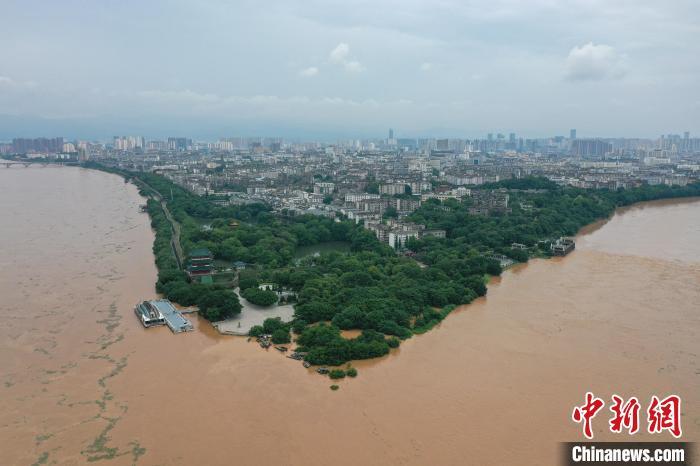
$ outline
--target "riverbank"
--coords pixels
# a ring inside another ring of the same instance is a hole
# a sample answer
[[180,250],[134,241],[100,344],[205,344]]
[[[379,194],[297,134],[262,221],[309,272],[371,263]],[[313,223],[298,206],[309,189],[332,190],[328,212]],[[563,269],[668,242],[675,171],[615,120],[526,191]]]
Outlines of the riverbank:
[[[162,194],[143,180],[135,176],[132,180],[138,185],[143,195],[147,191],[151,191],[152,195],[148,197],[157,201],[171,227],[171,237],[170,242],[173,249],[173,253],[179,269],[182,271],[186,260],[181,243],[181,226],[173,217]],[[154,206],[148,206],[147,209],[152,209]],[[150,210],[148,215],[151,215]]]
[[[692,261],[692,257],[687,257],[684,246],[678,242],[675,232],[683,229],[685,220],[678,217],[677,213],[681,212],[688,206],[694,206],[700,204],[700,197],[695,198],[662,200],[642,203],[626,207],[618,210],[616,215],[607,220],[604,226],[589,229],[586,235],[582,235],[579,241],[584,247],[590,247],[606,251],[611,254],[646,255],[656,259],[686,264]],[[657,222],[665,227],[669,233],[668,237],[661,241],[644,236],[644,231],[656,228]],[[619,232],[619,236],[612,238],[605,232],[612,230]],[[602,231],[607,224],[613,228]],[[694,232],[700,238],[700,228]],[[654,212],[654,216],[648,216],[646,212]],[[628,240],[636,237],[635,241]]]
[[[342,389],[332,393],[325,384],[313,389],[314,374],[293,374],[286,371],[287,360],[273,351],[268,353],[248,344],[265,358],[256,363],[277,374],[273,377],[252,367],[254,354],[246,351],[246,345],[221,346],[206,353],[217,360],[209,380],[216,387],[207,393],[239,393],[252,385],[265,392],[266,409],[246,395],[228,410],[223,403],[213,409],[198,407],[202,427],[206,417],[236,412],[240,422],[219,422],[214,425],[241,436],[233,445],[245,462],[250,448],[263,447],[272,437],[254,441],[239,424],[255,432],[267,427],[250,419],[262,415],[275,420],[276,447],[257,454],[257,461],[283,460],[290,464],[426,464],[458,464],[466,457],[478,464],[557,464],[559,442],[580,440],[580,427],[570,421],[570,411],[589,389],[606,399],[613,393],[647,399],[653,393],[679,392],[689,409],[684,416],[685,439],[697,439],[697,390],[691,333],[699,328],[688,299],[699,298],[694,269],[637,257],[621,257],[593,250],[583,244],[575,253],[562,260],[536,260],[510,270],[491,284],[488,295],[450,314],[449,323],[402,344],[393,357],[353,362],[361,375],[358,379],[336,382]],[[225,463],[226,449],[219,449],[220,456],[199,450],[211,461]],[[323,452],[297,446],[322,441],[326,447]],[[242,371],[249,377],[262,377],[261,383],[240,380]],[[234,351],[246,362],[237,363],[225,354]],[[294,396],[289,396],[289,376],[295,382]],[[644,435],[639,440],[672,440]],[[681,242],[689,246],[687,232],[681,232]],[[663,229],[655,229],[652,236],[664,238]],[[595,439],[615,439],[598,431]],[[286,417],[275,414],[284,405]],[[693,215],[687,211],[676,217]]]
[[[396,343],[434,327],[445,318],[446,313],[435,311],[471,302],[487,292],[484,275],[499,275],[503,269],[493,257],[507,256],[517,261],[548,255],[550,242],[575,232],[585,225],[614,211],[615,207],[640,200],[698,195],[700,184],[685,187],[649,186],[623,191],[594,191],[560,187],[550,181],[536,178],[520,180],[518,185],[548,186],[545,190],[513,192],[516,208],[509,215],[471,216],[466,205],[455,201],[444,205],[425,203],[410,219],[433,229],[446,229],[448,239],[440,241],[420,240],[409,243],[420,262],[429,266],[421,269],[413,259],[398,256],[371,233],[349,222],[338,223],[309,217],[290,218],[259,210],[255,216],[233,207],[217,208],[209,199],[196,196],[157,175],[121,172],[122,176],[148,178],[147,184],[160,186],[157,191],[171,193],[171,207],[179,223],[186,226],[179,243],[188,244],[184,249],[206,247],[220,260],[242,260],[255,266],[246,270],[246,289],[270,282],[295,294],[298,298],[294,311],[295,331],[307,361],[313,364],[338,365],[353,360],[383,356]],[[174,301],[187,305],[204,303],[200,295],[212,291],[206,286],[187,283],[183,274],[175,270],[163,244],[173,240],[173,231],[166,231],[158,212],[149,206],[156,230],[156,260],[159,270],[158,290]],[[302,244],[318,244],[330,239],[346,241],[352,251],[348,254],[294,259],[294,251]],[[233,334],[241,321],[235,322],[236,311],[225,314],[224,302],[215,312],[204,315],[211,321],[229,320],[236,327],[225,330]],[[358,339],[342,339],[337,330],[365,329]],[[315,328],[313,323],[331,321],[334,328]],[[191,219],[211,219],[207,230]],[[231,292],[228,302],[241,308]],[[528,203],[528,210],[516,207]],[[247,217],[248,221],[233,220]]]
[[660,199],[655,200],[638,202],[630,205],[618,207],[607,217],[587,225],[578,230],[575,237],[581,237],[593,233],[601,228],[616,216],[637,208],[650,207],[660,207],[687,203],[691,203],[700,201],[700,196],[692,196],[688,197]]

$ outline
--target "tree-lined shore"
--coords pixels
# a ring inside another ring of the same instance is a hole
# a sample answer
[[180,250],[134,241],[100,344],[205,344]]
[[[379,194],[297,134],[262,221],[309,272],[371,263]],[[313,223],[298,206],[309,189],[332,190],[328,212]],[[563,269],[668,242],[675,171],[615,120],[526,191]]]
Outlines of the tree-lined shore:
[[[215,321],[235,315],[241,308],[237,295],[228,287],[218,284],[190,283],[174,258],[171,246],[173,228],[163,209],[162,200],[179,226],[181,247],[185,254],[197,248],[208,248],[218,261],[246,263],[247,267],[238,277],[241,288],[251,299],[266,303],[270,300],[255,290],[261,283],[271,283],[296,297],[294,322],[273,328],[278,341],[283,341],[282,333],[294,334],[298,349],[311,364],[338,365],[354,360],[383,356],[405,339],[431,329],[457,305],[466,304],[485,294],[488,276],[501,274],[501,264],[492,257],[499,255],[523,262],[532,257],[548,257],[550,242],[562,236],[573,236],[584,226],[609,216],[619,207],[657,199],[700,196],[700,183],[684,186],[649,186],[617,191],[580,189],[560,186],[543,178],[512,179],[478,188],[508,191],[512,212],[484,216],[469,214],[470,199],[426,202],[408,218],[429,228],[446,230],[446,238],[429,238],[409,241],[408,248],[416,254],[413,258],[400,255],[361,226],[347,220],[336,221],[314,216],[289,216],[284,213],[273,213],[264,203],[222,207],[210,196],[197,196],[157,174],[121,170],[90,163],[85,166],[115,173],[139,184],[143,194],[149,196],[148,209],[156,236],[153,248],[158,272],[157,290],[171,300],[183,305],[197,305],[203,317]],[[351,245],[348,252],[329,252],[295,259],[296,248],[340,240]],[[359,337],[348,339],[343,337],[340,330],[361,329]],[[159,201],[146,186],[161,194]]]

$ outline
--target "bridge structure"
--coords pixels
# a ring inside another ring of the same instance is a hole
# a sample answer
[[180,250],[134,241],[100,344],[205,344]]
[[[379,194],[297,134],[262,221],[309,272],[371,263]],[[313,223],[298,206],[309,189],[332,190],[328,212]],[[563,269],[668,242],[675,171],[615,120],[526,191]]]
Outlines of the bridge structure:
[[28,168],[32,165],[44,167],[51,165],[61,167],[67,165],[78,165],[78,162],[48,161],[43,161],[15,160],[0,160],[0,165],[6,168],[10,168],[14,167],[23,166],[24,168]]
[[14,166],[24,166],[25,168],[30,166],[30,165],[34,163],[35,162],[30,162],[10,161],[2,160],[0,163],[6,168],[10,168]]

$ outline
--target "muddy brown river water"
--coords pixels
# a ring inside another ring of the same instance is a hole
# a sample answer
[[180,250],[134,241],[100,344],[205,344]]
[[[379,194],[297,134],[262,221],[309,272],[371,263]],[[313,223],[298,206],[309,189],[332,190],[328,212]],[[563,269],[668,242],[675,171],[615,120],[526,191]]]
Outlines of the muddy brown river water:
[[[166,328],[143,329],[131,311],[138,300],[154,297],[155,270],[151,249],[153,237],[136,188],[113,175],[75,168],[0,168],[0,465],[58,464],[169,465],[390,465],[502,465],[507,464],[554,465],[558,463],[558,442],[582,440],[580,427],[570,420],[571,411],[589,389],[605,400],[613,393],[641,398],[644,407],[651,394],[682,396],[684,440],[700,441],[700,201],[660,202],[628,208],[579,237],[576,251],[564,259],[536,260],[510,270],[490,283],[488,296],[451,314],[437,329],[403,343],[400,349],[379,360],[358,362],[359,377],[339,382],[340,391],[329,391],[330,382],[275,351],[265,351],[242,338],[218,336],[206,323],[195,320],[196,332],[174,335]],[[596,440],[613,440],[604,418],[593,421]],[[638,439],[672,440],[666,435],[637,434]]]

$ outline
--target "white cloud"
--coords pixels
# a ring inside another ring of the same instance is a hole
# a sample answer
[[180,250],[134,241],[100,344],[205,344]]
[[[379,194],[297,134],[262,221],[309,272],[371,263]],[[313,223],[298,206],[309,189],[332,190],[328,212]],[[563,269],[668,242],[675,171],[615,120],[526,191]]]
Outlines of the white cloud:
[[220,98],[218,95],[209,93],[200,93],[187,89],[174,91],[168,90],[146,90],[137,92],[138,97],[155,100],[162,102],[178,103],[180,104],[187,103],[198,104],[220,102]]
[[338,44],[330,53],[329,58],[331,62],[343,66],[348,72],[360,72],[364,70],[364,66],[360,62],[349,57],[350,49],[348,44],[343,42]]
[[339,43],[330,53],[330,60],[335,63],[344,64],[349,54],[349,45],[346,43]]
[[[231,122],[251,108],[267,117],[259,119],[259,133],[272,133],[288,121],[301,135],[314,134],[318,123],[350,133],[357,127],[390,126],[418,132],[478,136],[507,127],[527,136],[545,136],[571,124],[586,128],[590,135],[650,135],[687,130],[700,134],[700,108],[696,91],[700,67],[696,45],[700,40],[698,0],[463,0],[421,0],[373,2],[366,0],[273,0],[261,8],[259,2],[177,1],[143,2],[148,14],[134,15],[130,2],[46,2],[42,27],[32,27],[33,2],[8,2],[3,11],[5,35],[18,45],[0,49],[0,112],[59,117],[86,113],[129,121],[133,113],[146,114],[155,133],[176,127],[175,116],[183,131],[191,124],[193,135],[206,134],[217,120]],[[390,101],[411,96],[414,106],[379,107],[321,102],[323,95],[361,103],[373,97]],[[219,62],[216,73],[203,74],[197,67],[181,67],[179,56],[197,56],[201,62]],[[250,40],[262,22],[283,40]],[[64,31],[65,25],[79,20],[91,42]],[[114,56],[130,56],[132,67],[110,67]],[[622,99],[627,118],[621,118],[611,98]],[[44,50],[45,60],[27,60],[36,50]],[[161,13],[162,21],[148,22],[152,12]],[[94,64],[78,71],[75,61]],[[240,73],[241,63],[258,72]],[[450,105],[471,100],[462,110]],[[289,98],[296,95],[308,95],[298,103]],[[134,96],[141,89],[161,90]],[[313,113],[319,108],[333,108],[327,112]],[[0,123],[0,138],[8,132]],[[63,60],[67,50],[73,59]],[[26,81],[38,81],[32,89]],[[128,55],[137,47],[142,53]],[[255,94],[278,94],[277,98]],[[250,46],[230,47],[240,42]]]
[[602,44],[598,45],[591,42],[579,47],[577,46],[571,49],[565,63],[566,68],[565,77],[570,80],[601,80],[611,78],[621,78],[626,72],[625,57],[621,55],[611,46]]
[[344,63],[344,66],[347,71],[354,72],[360,72],[364,70],[364,66],[360,63],[357,61],[352,60]]
[[0,76],[0,86],[2,87],[20,89],[18,90],[32,88],[36,87],[36,83],[33,81],[18,81],[7,76]]
[[174,91],[152,90],[137,91],[133,93],[127,92],[118,93],[113,96],[122,100],[126,98],[144,104],[148,102],[166,105],[171,104],[175,106],[181,111],[190,110],[194,105],[202,108],[217,109],[228,111],[230,106],[247,105],[253,107],[258,107],[274,105],[294,107],[303,106],[321,106],[326,105],[356,107],[370,107],[404,105],[413,105],[412,100],[404,99],[379,101],[371,99],[356,100],[337,96],[317,98],[305,96],[250,95],[246,96],[237,95],[225,96],[207,93],[200,93],[187,89]]
[[319,73],[319,69],[315,66],[311,66],[300,71],[299,75],[303,77],[311,77],[315,76]]

